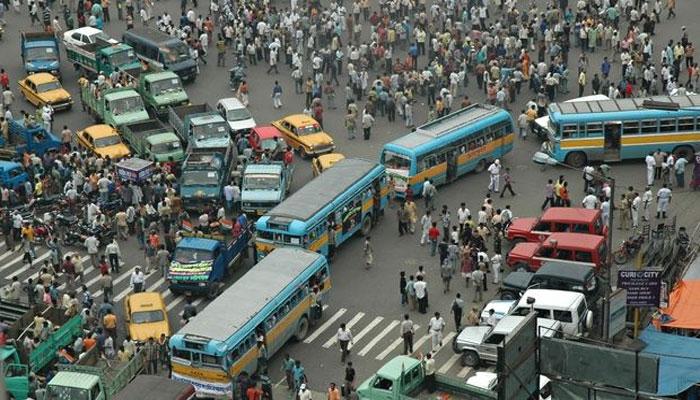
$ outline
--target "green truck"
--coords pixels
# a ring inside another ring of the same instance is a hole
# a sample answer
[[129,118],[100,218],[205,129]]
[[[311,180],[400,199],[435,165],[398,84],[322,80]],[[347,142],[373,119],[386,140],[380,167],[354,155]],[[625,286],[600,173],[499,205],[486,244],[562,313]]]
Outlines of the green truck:
[[166,126],[158,120],[152,119],[141,122],[137,122],[124,125],[121,130],[122,138],[133,150],[138,157],[157,162],[167,162],[172,158],[173,161],[182,161],[185,156],[183,148],[180,139],[174,132],[172,128]]
[[200,210],[204,203],[219,202],[223,195],[223,188],[229,180],[232,154],[231,146],[222,148],[190,148],[183,164],[179,183],[179,191],[185,210]]
[[250,215],[262,215],[280,203],[286,198],[292,183],[294,168],[293,164],[287,165],[281,162],[272,161],[268,163],[255,163],[247,164],[243,172],[242,179],[241,196],[242,210]]
[[153,72],[143,73],[139,76],[137,90],[146,104],[146,108],[154,115],[163,120],[167,119],[169,112],[169,107],[181,106],[189,104],[189,99],[187,94],[183,88],[182,83],[178,75],[171,71],[164,71],[160,72]]
[[0,357],[3,361],[3,373],[6,389],[13,399],[19,400],[28,398],[30,394],[29,369],[27,365],[22,363],[19,355],[15,347],[11,346],[4,346],[0,348]]
[[85,44],[81,46],[64,42],[68,61],[73,63],[76,70],[81,70],[89,77],[93,78],[101,72],[107,77],[116,70],[128,72],[137,71],[142,67],[138,59],[132,47],[125,44],[113,44],[98,38],[94,43]]
[[92,83],[86,79],[80,79],[80,94],[83,110],[91,114],[97,123],[104,123],[119,129],[123,126],[130,123],[146,121],[149,117],[141,97],[135,89],[131,88],[117,88],[105,89],[101,91],[96,88],[94,83]]
[[[435,394],[430,396],[426,395],[426,378],[423,363],[418,359],[408,356],[398,356],[385,364],[373,375],[358,386],[357,393],[360,400],[403,400],[436,398]],[[497,392],[473,386],[439,373],[435,373],[435,382],[434,389],[438,392],[448,393],[451,399],[464,399],[477,400],[498,399]]]
[[[47,385],[43,400],[112,400],[118,392],[128,385],[131,380],[140,372],[143,366],[143,359],[142,352],[138,351],[127,363],[114,360],[101,359],[96,345],[75,364],[58,364],[59,371]],[[41,400],[43,397],[37,396]]]

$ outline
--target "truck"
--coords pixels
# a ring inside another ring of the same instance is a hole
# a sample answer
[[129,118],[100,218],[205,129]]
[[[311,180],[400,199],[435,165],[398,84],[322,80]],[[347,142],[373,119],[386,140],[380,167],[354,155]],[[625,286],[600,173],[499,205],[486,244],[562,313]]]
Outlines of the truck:
[[167,162],[172,158],[173,161],[182,161],[185,155],[183,149],[180,139],[173,131],[171,127],[166,127],[163,123],[156,119],[152,119],[141,122],[135,122],[124,125],[121,131],[123,140],[130,146],[138,157],[157,162]]
[[[426,378],[423,363],[414,357],[402,355],[394,358],[385,364],[374,374],[358,386],[357,394],[360,400],[407,400],[423,398],[436,398],[435,394],[431,396],[422,395],[426,388]],[[435,373],[435,390],[450,394],[450,399],[466,399],[475,400],[498,399],[497,392],[469,385],[460,380],[452,378],[440,373]]]
[[[59,350],[67,345],[72,344],[76,337],[82,335],[82,320],[79,314],[68,319],[61,309],[52,307],[45,310],[41,315],[48,321],[50,321],[53,327],[57,327],[46,340],[43,341],[29,353],[23,347],[20,351],[21,359],[27,363],[30,371],[35,373],[43,369],[53,363]],[[33,320],[21,333],[18,337],[17,343],[22,343],[25,338],[30,332],[34,330]]]
[[67,59],[74,64],[76,70],[81,70],[85,72],[87,76],[94,77],[101,72],[106,76],[108,76],[117,69],[128,73],[133,71],[137,71],[141,68],[141,64],[136,56],[133,48],[125,44],[114,44],[98,38],[94,43],[85,44],[80,46],[66,42],[64,42],[66,51]]
[[230,136],[227,122],[220,113],[213,109],[206,103],[202,104],[186,105],[169,108],[169,121],[171,125],[184,141],[192,148],[216,148],[231,147],[232,144]]
[[16,159],[22,156],[26,152],[35,154],[39,157],[43,157],[44,154],[51,151],[58,151],[61,146],[60,140],[52,133],[48,131],[41,125],[37,124],[29,126],[25,126],[21,120],[9,120],[9,139],[10,143],[5,143],[5,139],[0,136],[0,158],[7,160]]
[[24,65],[25,73],[30,74],[41,72],[49,72],[60,77],[60,55],[58,41],[53,33],[45,32],[22,32],[20,45],[22,61]]
[[10,394],[12,399],[24,399],[28,398],[30,394],[29,383],[29,370],[26,364],[23,364],[20,359],[19,354],[16,348],[12,346],[7,345],[0,348],[0,357],[3,363],[3,372],[6,390]]
[[84,400],[111,400],[140,372],[144,364],[142,352],[138,351],[129,361],[125,362],[114,360],[101,359],[97,347],[96,345],[74,364],[58,364],[58,373],[47,383],[44,399],[48,400],[59,399]]
[[284,200],[288,192],[292,182],[294,169],[293,165],[286,165],[282,162],[268,162],[270,163],[252,164],[246,165],[242,175],[241,199],[243,212],[257,215],[262,215]]
[[149,117],[141,97],[135,89],[126,87],[118,88],[106,88],[102,90],[98,90],[95,85],[84,78],[79,79],[80,87],[80,94],[83,110],[91,114],[97,123],[104,123],[119,129],[124,125],[131,123],[146,121]]
[[192,148],[189,150],[182,167],[180,179],[180,195],[184,209],[200,209],[204,202],[209,201],[209,202],[221,200],[223,192],[223,188],[229,178],[230,172],[231,147],[217,149],[202,149]]
[[195,398],[195,389],[193,385],[169,379],[168,378],[154,375],[139,375],[113,398],[116,400],[133,400],[138,399],[161,400],[191,400]]
[[189,104],[189,98],[183,87],[179,77],[174,71],[161,71],[159,72],[153,72],[143,73],[139,76],[137,90],[142,97],[148,110],[161,119],[167,119],[170,106],[185,106]]
[[169,266],[167,275],[170,291],[174,293],[187,293],[205,295],[210,298],[216,297],[222,289],[224,279],[228,273],[237,263],[243,255],[244,259],[247,255],[247,249],[252,236],[250,225],[241,228],[240,234],[229,237],[225,235],[187,234],[180,240],[175,248],[172,261]]

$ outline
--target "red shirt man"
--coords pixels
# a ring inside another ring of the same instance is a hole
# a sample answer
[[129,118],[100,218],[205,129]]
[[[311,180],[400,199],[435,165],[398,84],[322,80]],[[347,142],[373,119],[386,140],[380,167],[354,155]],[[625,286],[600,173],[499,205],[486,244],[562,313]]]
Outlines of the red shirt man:
[[437,223],[433,221],[431,228],[429,228],[428,233],[428,237],[431,242],[437,242],[440,235],[440,231],[437,227]]

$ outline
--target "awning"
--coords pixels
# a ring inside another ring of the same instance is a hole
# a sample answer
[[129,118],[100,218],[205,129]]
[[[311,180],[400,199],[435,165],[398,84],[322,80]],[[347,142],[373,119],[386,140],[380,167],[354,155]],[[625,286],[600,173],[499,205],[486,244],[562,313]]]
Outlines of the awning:
[[658,323],[661,327],[683,329],[700,329],[700,280],[681,280],[675,287],[669,296],[668,308],[660,309],[662,315]]
[[697,357],[700,352],[700,339],[660,332],[649,326],[641,332],[640,339],[648,345],[640,353],[659,357],[659,366],[657,395],[664,396],[672,396],[683,392],[700,381],[700,361]]

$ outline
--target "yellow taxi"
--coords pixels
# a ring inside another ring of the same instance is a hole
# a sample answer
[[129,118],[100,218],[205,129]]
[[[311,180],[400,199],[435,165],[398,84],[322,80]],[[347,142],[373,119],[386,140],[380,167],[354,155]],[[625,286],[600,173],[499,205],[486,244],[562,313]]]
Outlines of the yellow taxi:
[[163,333],[167,337],[171,336],[171,331],[165,302],[162,296],[159,292],[141,292],[128,295],[124,300],[124,312],[128,333],[134,341],[146,342],[151,336],[156,342]]
[[324,132],[318,122],[314,119],[304,114],[294,114],[273,122],[272,123],[283,135],[287,144],[299,152],[300,156],[305,158],[310,155],[316,155],[333,151],[336,147],[331,136]]
[[312,160],[312,167],[313,175],[317,176],[331,167],[336,163],[346,158],[342,153],[329,153],[317,157]]
[[18,82],[19,87],[22,94],[28,102],[37,107],[42,107],[46,104],[50,104],[55,111],[63,110],[67,110],[71,108],[73,104],[73,99],[69,92],[64,89],[57,77],[50,73],[36,73],[28,76]]
[[114,127],[104,124],[100,124],[90,126],[77,133],[77,141],[81,146],[103,158],[108,157],[113,160],[121,159],[130,155],[130,150],[122,141],[121,137]]

